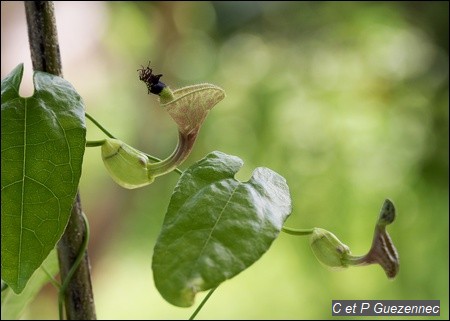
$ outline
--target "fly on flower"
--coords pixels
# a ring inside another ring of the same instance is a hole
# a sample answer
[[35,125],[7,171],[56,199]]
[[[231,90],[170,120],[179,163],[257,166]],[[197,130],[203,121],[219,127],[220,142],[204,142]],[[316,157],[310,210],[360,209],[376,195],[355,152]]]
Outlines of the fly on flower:
[[139,79],[145,83],[149,93],[159,96],[159,103],[171,116],[178,126],[178,143],[175,150],[168,158],[154,163],[150,162],[145,153],[139,151],[117,139],[107,139],[102,146],[102,155],[105,165],[113,179],[121,186],[131,189],[147,185],[153,182],[155,178],[170,172],[182,163],[190,154],[201,126],[210,110],[225,97],[225,92],[220,88],[211,84],[201,84],[184,87],[173,91],[167,85],[160,81],[162,74],[154,74],[149,62],[147,66],[137,70],[139,74]]
[[159,80],[164,75],[160,74],[153,74],[153,70],[150,67],[150,62],[149,60],[148,66],[144,68],[141,64],[141,67],[143,68],[136,70],[139,71],[139,79],[145,83],[146,83],[148,90],[148,94],[152,93],[158,95],[162,92],[161,91],[167,86]]

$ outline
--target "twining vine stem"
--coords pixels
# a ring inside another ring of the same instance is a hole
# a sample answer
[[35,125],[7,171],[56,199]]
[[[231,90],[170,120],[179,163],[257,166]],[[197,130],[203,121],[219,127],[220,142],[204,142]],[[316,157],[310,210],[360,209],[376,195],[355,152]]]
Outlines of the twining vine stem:
[[89,224],[87,218],[82,211],[82,215],[85,226],[85,233],[83,241],[81,245],[77,256],[63,283],[62,284],[59,289],[58,304],[59,316],[60,320],[63,320],[63,304],[65,293],[70,281],[77,269],[81,263],[86,252],[89,240],[90,234]]

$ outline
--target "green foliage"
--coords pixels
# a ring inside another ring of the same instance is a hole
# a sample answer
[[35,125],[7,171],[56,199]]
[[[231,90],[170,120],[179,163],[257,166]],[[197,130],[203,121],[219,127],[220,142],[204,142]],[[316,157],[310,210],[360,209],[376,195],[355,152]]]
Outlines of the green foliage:
[[241,159],[218,152],[213,152],[189,168],[181,177],[173,193],[165,218],[162,230],[155,247],[152,264],[156,286],[165,299],[174,305],[187,307],[192,305],[197,292],[217,287],[222,282],[233,277],[257,261],[268,249],[279,233],[284,222],[291,212],[291,202],[289,189],[283,177],[267,168],[257,168],[248,182],[243,183],[233,178],[243,164]]
[[1,316],[2,320],[9,320],[20,319],[22,312],[29,302],[32,301],[35,296],[44,285],[48,283],[49,277],[57,274],[59,270],[57,255],[56,250],[52,250],[44,261],[40,268],[33,274],[24,290],[19,294],[15,294],[11,287],[1,293]]
[[23,65],[18,65],[1,83],[1,119],[2,152],[1,163],[1,224],[2,228],[1,245],[1,257],[2,279],[17,293],[22,292],[31,276],[55,246],[66,227],[79,182],[85,145],[84,107],[81,98],[70,83],[59,77],[41,72],[35,72],[34,77],[35,93],[28,98],[21,98],[18,92],[23,73]]
[[[153,102],[136,83],[136,66],[150,59],[173,85],[212,81],[227,90],[228,99],[208,117],[186,166],[215,149],[238,155],[247,162],[236,177],[250,176],[249,169],[263,165],[271,168],[286,177],[293,199],[289,227],[321,226],[332,231],[356,253],[364,253],[371,244],[374,212],[382,199],[390,196],[395,202],[400,218],[389,230],[401,255],[402,269],[393,282],[388,282],[378,266],[350,269],[331,274],[317,262],[305,240],[282,235],[261,260],[236,278],[222,284],[200,314],[203,319],[328,319],[331,300],[339,298],[384,299],[413,299],[436,298],[443,302],[440,319],[448,319],[449,270],[448,223],[448,136],[448,2],[426,2],[186,2],[101,2],[94,7],[83,2],[61,2],[60,6],[77,22],[81,15],[89,28],[71,28],[73,33],[60,32],[61,41],[75,45],[66,49],[74,56],[64,60],[64,73],[80,91],[94,116],[127,143],[161,158],[170,154],[175,139],[174,127],[163,110],[153,108]],[[88,213],[95,237],[90,246],[102,249],[92,260],[98,315],[105,319],[144,319],[185,318],[191,311],[166,304],[154,288],[146,264],[150,264],[149,251],[159,232],[177,175],[165,175],[156,184],[130,192],[119,190],[111,181],[99,160],[98,149],[86,151],[81,184],[83,207]],[[5,19],[2,40],[20,31],[23,7],[14,8],[14,2],[5,2],[15,19]],[[44,293],[31,307],[35,318],[51,318],[55,306]],[[2,49],[2,70],[11,70],[11,60],[17,59],[17,45],[4,45]],[[88,122],[89,137],[93,139],[102,134]],[[129,296],[126,307],[116,303],[122,301],[124,288]],[[268,284],[263,280],[276,280],[276,285]]]

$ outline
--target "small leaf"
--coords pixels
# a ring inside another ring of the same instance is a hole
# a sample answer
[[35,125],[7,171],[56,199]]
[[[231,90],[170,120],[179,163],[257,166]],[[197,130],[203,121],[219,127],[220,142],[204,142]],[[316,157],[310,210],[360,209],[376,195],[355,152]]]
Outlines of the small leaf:
[[1,135],[2,139],[1,174],[1,278],[17,293],[21,293],[31,276],[55,246],[65,229],[76,193],[80,176],[85,144],[84,106],[81,98],[70,83],[59,77],[41,72],[34,73],[35,92],[32,97],[24,98],[19,96],[19,88],[23,73],[23,65],[18,65],[1,83]]
[[161,233],[155,246],[152,265],[155,284],[162,296],[169,302],[175,305],[185,307],[192,305],[197,292],[214,288],[224,281],[233,277],[250,266],[264,254],[278,235],[284,222],[291,212],[291,202],[289,190],[284,178],[268,168],[257,168],[248,182],[240,182],[233,177],[243,165],[242,159],[219,152],[213,152],[186,170],[180,179],[172,195]]
[[19,294],[15,294],[10,287],[1,293],[1,320],[16,320],[20,318],[25,308],[34,298],[39,292],[43,286],[49,282],[49,276],[44,270],[48,272],[52,276],[56,275],[59,270],[58,261],[56,250],[53,250],[45,260],[40,268],[33,274],[24,290]]

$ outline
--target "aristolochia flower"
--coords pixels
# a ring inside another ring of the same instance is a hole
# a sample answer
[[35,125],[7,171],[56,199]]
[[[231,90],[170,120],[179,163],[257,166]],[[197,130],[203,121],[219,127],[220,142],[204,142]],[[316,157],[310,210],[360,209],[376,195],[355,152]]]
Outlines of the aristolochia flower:
[[386,230],[386,226],[393,222],[396,214],[394,205],[390,200],[386,199],[382,207],[375,229],[372,245],[368,253],[362,256],[353,256],[348,246],[341,242],[335,235],[330,232],[320,228],[314,228],[311,234],[310,239],[311,248],[317,259],[326,266],[334,269],[341,268],[345,268],[349,266],[359,266],[377,263],[383,268],[388,278],[394,278],[397,274],[399,270],[399,258],[398,253],[389,235]]
[[220,88],[211,84],[200,84],[181,88],[174,91],[160,81],[161,74],[156,75],[152,73],[152,69],[148,67],[139,70],[139,79],[147,84],[148,92],[159,96],[160,104],[170,115],[178,126],[178,143],[172,154],[166,159],[155,163],[151,162],[145,153],[139,151],[119,140],[108,138],[102,146],[102,158],[112,178],[123,187],[131,189],[147,185],[153,182],[155,177],[163,175],[175,169],[186,159],[191,152],[200,129],[209,111],[225,97],[225,92]]

